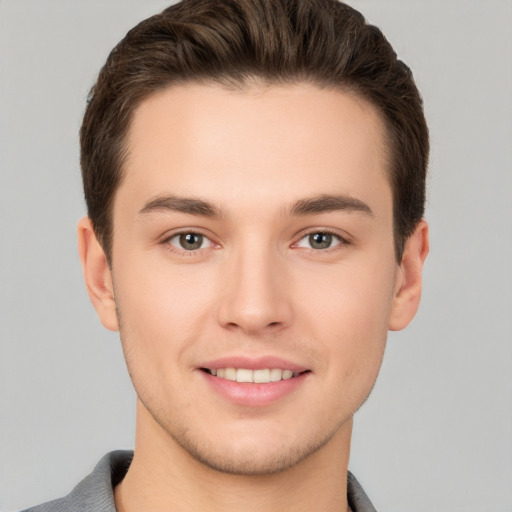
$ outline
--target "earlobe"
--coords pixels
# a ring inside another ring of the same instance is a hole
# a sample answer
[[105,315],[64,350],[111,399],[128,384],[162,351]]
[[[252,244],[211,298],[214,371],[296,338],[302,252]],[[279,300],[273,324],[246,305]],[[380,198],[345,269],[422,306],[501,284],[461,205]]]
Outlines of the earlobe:
[[389,324],[389,329],[396,331],[403,329],[410,323],[416,313],[420,302],[422,283],[422,273],[423,265],[429,251],[429,246],[428,225],[423,219],[418,225],[412,235],[407,239],[397,277],[397,283],[395,289],[391,314]]
[[91,302],[96,310],[102,324],[108,329],[114,331],[118,331],[118,324],[111,271],[104,251],[95,234],[91,221],[87,216],[79,221],[78,228],[78,246],[82,269],[86,286]]

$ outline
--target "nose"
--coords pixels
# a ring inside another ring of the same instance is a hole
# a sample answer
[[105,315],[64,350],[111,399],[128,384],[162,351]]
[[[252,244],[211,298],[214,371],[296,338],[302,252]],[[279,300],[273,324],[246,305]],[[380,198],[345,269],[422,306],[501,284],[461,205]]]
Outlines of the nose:
[[255,244],[235,252],[225,263],[218,313],[219,321],[222,326],[231,330],[239,330],[244,333],[254,335],[275,332],[289,325],[293,314],[291,301],[292,289],[284,259],[281,254]]

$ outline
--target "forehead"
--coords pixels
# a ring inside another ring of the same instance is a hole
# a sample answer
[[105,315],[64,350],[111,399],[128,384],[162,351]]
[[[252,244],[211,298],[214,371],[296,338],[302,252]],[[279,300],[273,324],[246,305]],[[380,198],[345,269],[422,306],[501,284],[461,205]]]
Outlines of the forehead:
[[166,193],[181,195],[207,196],[214,202],[259,200],[261,204],[270,205],[273,200],[282,202],[284,194],[292,201],[303,196],[335,191],[348,195],[368,195],[390,197],[390,189],[386,175],[386,158],[384,126],[376,109],[367,102],[351,94],[331,89],[322,89],[310,84],[273,86],[253,85],[242,90],[233,90],[217,85],[190,84],[170,87],[151,96],[140,104],[135,112],[127,139],[128,155],[124,169],[125,177],[117,195],[129,194],[132,200],[140,201]]

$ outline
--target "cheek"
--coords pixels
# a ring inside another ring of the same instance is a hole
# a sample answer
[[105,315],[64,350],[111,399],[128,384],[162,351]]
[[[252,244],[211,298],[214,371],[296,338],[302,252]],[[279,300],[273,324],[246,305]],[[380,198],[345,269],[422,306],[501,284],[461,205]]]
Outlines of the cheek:
[[298,316],[303,319],[305,330],[312,332],[320,351],[328,356],[324,361],[332,378],[340,379],[340,373],[347,377],[358,375],[362,378],[366,375],[369,381],[375,378],[381,363],[386,341],[388,323],[392,304],[395,269],[390,264],[388,269],[373,265],[361,265],[361,268],[339,268],[336,272],[316,273],[314,286],[301,286],[301,299],[297,303],[302,308]]
[[[391,310],[395,280],[395,270],[394,265],[371,264],[361,261],[359,265],[340,265],[336,267],[327,267],[309,272],[304,272],[299,278],[299,283],[296,293],[297,297],[296,304],[300,306],[303,313],[314,312],[313,316],[319,320],[319,324],[326,327],[337,326],[342,334],[344,331],[382,329],[387,330],[387,323]],[[353,329],[348,329],[349,324]]]
[[192,341],[198,338],[201,327],[207,323],[211,310],[212,290],[206,286],[203,273],[149,264],[141,270],[127,261],[114,276],[114,283],[120,316],[120,327],[123,345],[127,345],[127,350],[137,355],[137,364],[141,364],[165,371],[174,366],[178,367]]

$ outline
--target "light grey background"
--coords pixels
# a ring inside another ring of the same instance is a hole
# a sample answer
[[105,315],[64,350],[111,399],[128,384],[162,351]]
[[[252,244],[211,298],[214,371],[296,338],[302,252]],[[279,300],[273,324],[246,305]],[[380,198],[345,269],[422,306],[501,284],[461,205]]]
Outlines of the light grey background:
[[[512,177],[512,0],[352,0],[352,4],[383,29],[401,57],[412,67],[424,97],[431,130],[432,150],[428,218],[431,228],[431,253],[426,265],[423,305],[411,326],[402,333],[391,335],[381,375],[371,398],[356,417],[351,466],[380,512],[512,512]],[[101,328],[83,288],[75,240],[75,224],[84,211],[79,173],[77,134],[89,87],[111,48],[134,23],[167,5],[162,0],[31,0],[0,0],[0,284],[1,288],[0,359],[0,510],[7,512],[66,494],[107,450],[132,447],[134,431],[134,394],[127,376],[117,336]]]

